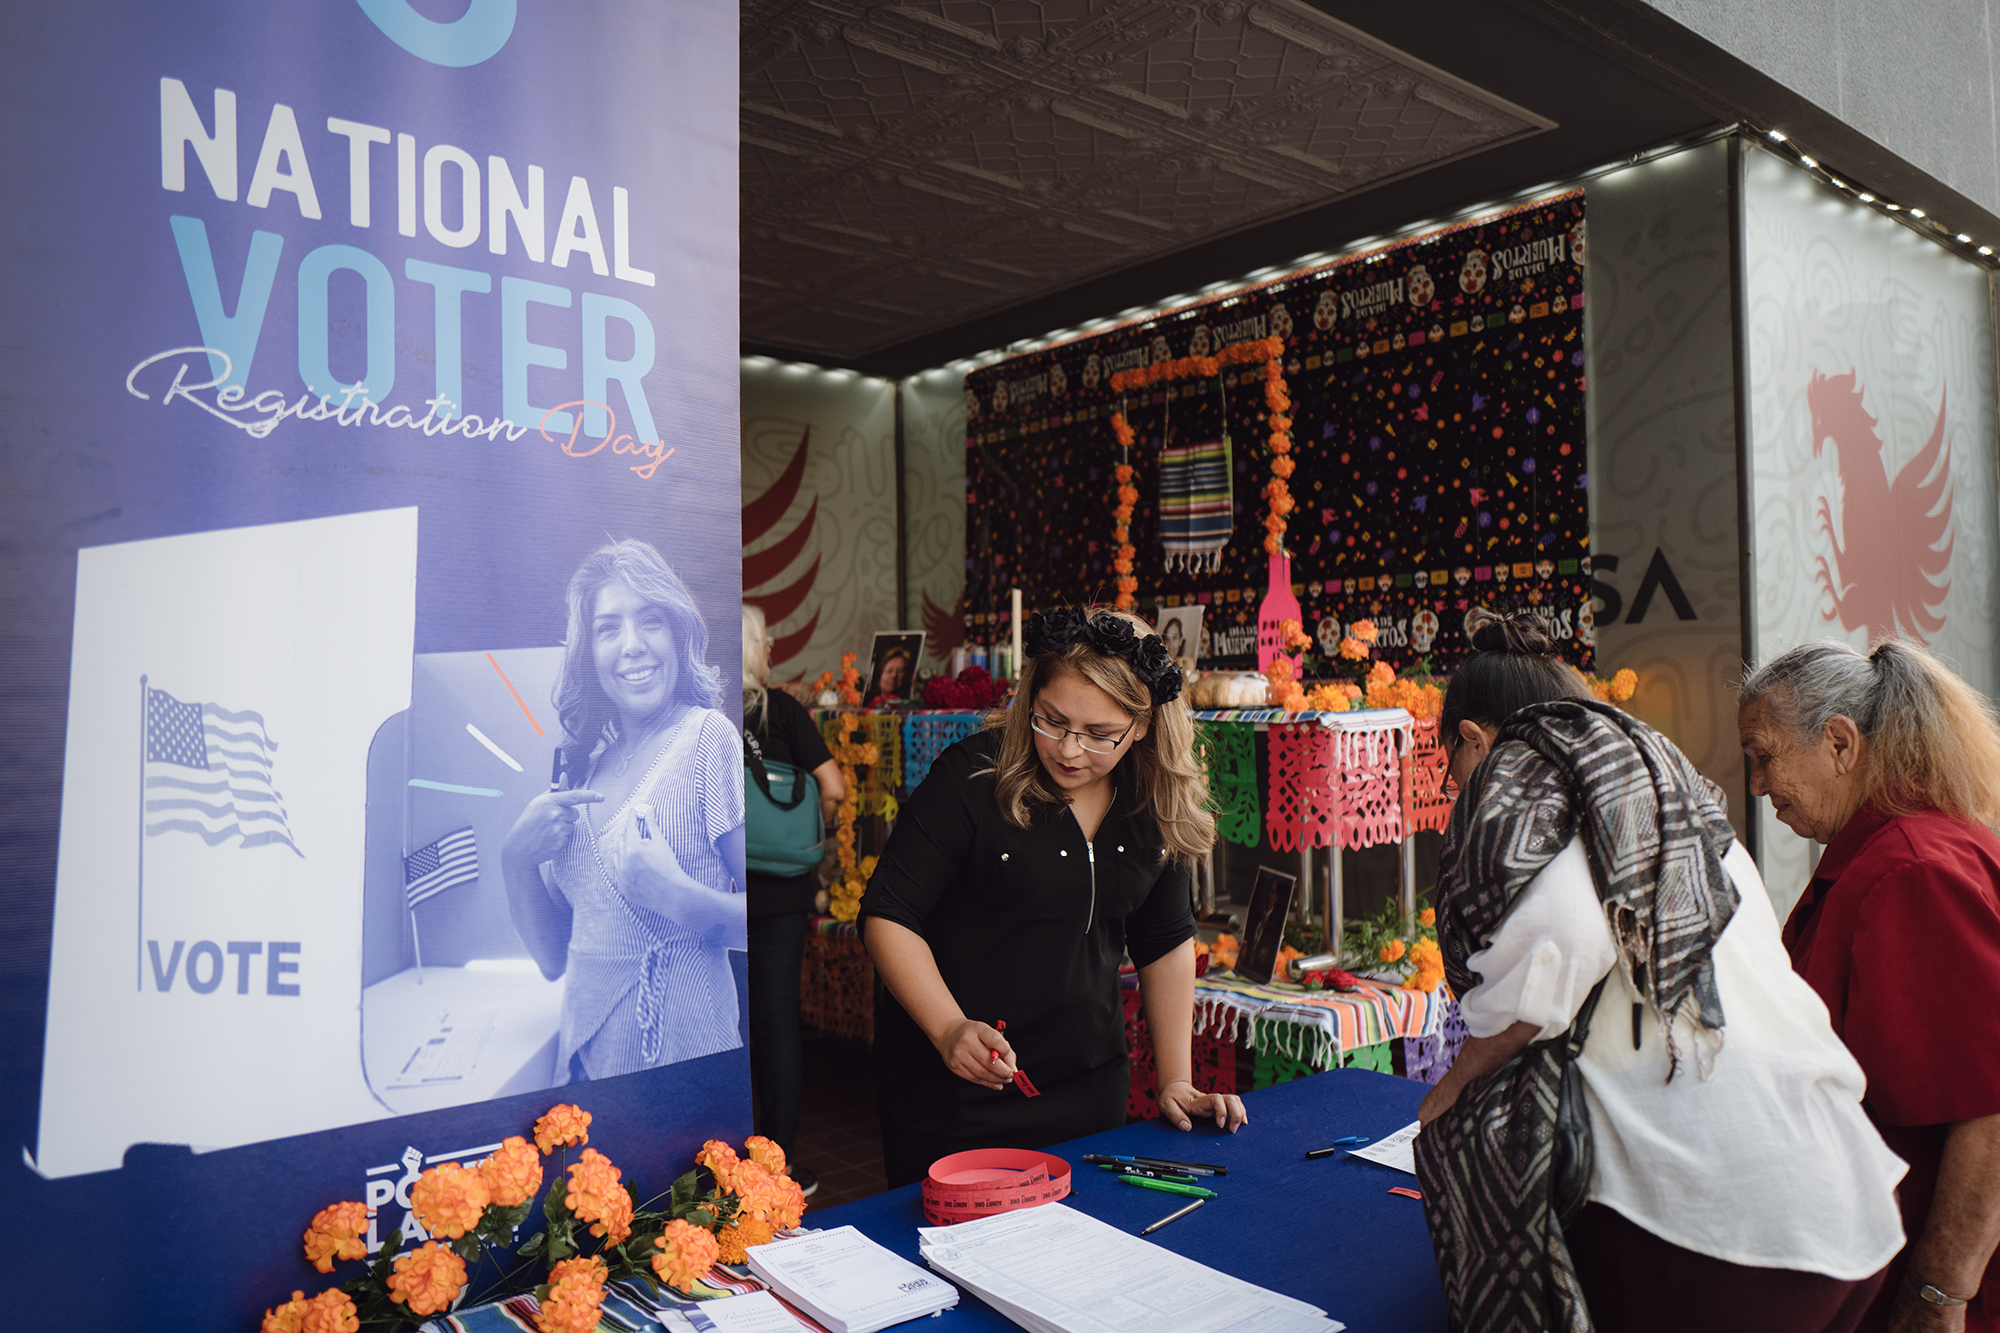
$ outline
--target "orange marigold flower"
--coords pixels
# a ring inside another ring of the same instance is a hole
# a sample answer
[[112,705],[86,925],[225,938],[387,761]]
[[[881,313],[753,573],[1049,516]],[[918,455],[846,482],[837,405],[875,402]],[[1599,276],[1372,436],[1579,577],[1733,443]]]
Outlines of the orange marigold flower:
[[1282,542],[1276,534],[1271,534],[1266,537],[1263,543],[1263,548],[1268,555],[1277,555],[1282,548]]
[[1338,652],[1342,658],[1356,661],[1368,659],[1370,652],[1366,643],[1350,635],[1342,639],[1338,646]]
[[714,1235],[683,1220],[677,1219],[669,1222],[654,1244],[663,1251],[652,1258],[652,1265],[661,1280],[685,1293],[691,1292],[694,1283],[704,1277],[717,1260],[720,1248]]
[[592,1118],[590,1113],[573,1104],[560,1104],[553,1107],[537,1121],[534,1130],[535,1144],[545,1156],[559,1146],[588,1144],[588,1128]]
[[717,1234],[719,1250],[718,1261],[724,1264],[741,1264],[747,1260],[746,1249],[769,1242],[775,1234],[770,1223],[759,1219],[745,1218],[734,1225],[722,1228]]
[[1394,669],[1385,662],[1377,662],[1368,673],[1366,679],[1370,685],[1387,685],[1395,681],[1396,677]]
[[632,1215],[631,1197],[620,1183],[621,1172],[598,1149],[586,1148],[578,1161],[567,1168],[570,1179],[564,1203],[576,1218],[593,1223],[591,1234],[608,1238],[612,1244],[619,1244],[629,1237]]
[[1379,634],[1377,626],[1370,620],[1365,619],[1354,622],[1349,628],[1349,633],[1354,637],[1371,644],[1377,641]]
[[774,1174],[784,1174],[787,1170],[787,1159],[782,1147],[766,1136],[754,1135],[744,1141],[744,1155]]
[[308,1303],[300,1327],[300,1333],[358,1333],[359,1325],[357,1308],[353,1300],[344,1291],[334,1288],[321,1292]]
[[[1121,484],[1132,482],[1135,474],[1135,469],[1125,463],[1114,466],[1114,479]],[[1118,418],[1122,422],[1122,417]]]
[[1382,961],[1393,963],[1402,959],[1406,953],[1407,947],[1405,941],[1398,939],[1393,939],[1380,948],[1379,956]]
[[538,1152],[522,1136],[509,1136],[502,1145],[479,1164],[478,1169],[492,1203],[504,1207],[513,1207],[533,1197],[540,1189],[543,1178],[543,1168]]
[[1402,983],[1403,988],[1429,992],[1434,992],[1443,980],[1443,971],[1420,970],[1415,972]]
[[1223,968],[1232,968],[1239,957],[1240,941],[1230,933],[1221,933],[1211,947],[1211,961],[1213,965]]
[[476,1168],[467,1168],[455,1163],[445,1163],[422,1173],[410,1190],[411,1211],[430,1235],[456,1239],[475,1229],[490,1199],[486,1184]]
[[768,1219],[775,1230],[784,1230],[800,1225],[806,1206],[803,1188],[787,1176],[779,1176],[776,1182],[777,1202]]
[[260,1327],[260,1333],[300,1333],[308,1305],[301,1290],[295,1290],[289,1302],[266,1312]]
[[1611,681],[1610,696],[1612,702],[1622,703],[1629,700],[1635,693],[1638,682],[1636,672],[1628,668],[1618,670]]
[[1418,919],[1420,924],[1427,927],[1435,926],[1436,913],[1434,908],[1425,908],[1419,915]]
[[321,1210],[315,1215],[303,1237],[305,1256],[322,1274],[332,1272],[334,1261],[365,1258],[366,1246],[359,1238],[367,1226],[367,1211],[364,1204],[356,1202],[341,1202]]
[[607,1271],[604,1261],[597,1256],[564,1259],[552,1268],[546,1297],[541,1303],[536,1324],[541,1333],[595,1333],[600,1321]]
[[1443,968],[1442,950],[1438,942],[1433,939],[1419,939],[1412,946],[1410,952],[1410,961],[1421,971],[1438,971],[1441,975]]
[[1274,475],[1288,479],[1295,471],[1295,463],[1287,456],[1280,456],[1273,459],[1271,465],[1271,470]]
[[467,1272],[464,1261],[450,1249],[432,1241],[397,1258],[387,1283],[393,1303],[406,1304],[413,1314],[427,1316],[448,1308],[466,1284]]
[[1124,576],[1117,579],[1116,585],[1121,595],[1135,593],[1137,588],[1137,582],[1136,577]]

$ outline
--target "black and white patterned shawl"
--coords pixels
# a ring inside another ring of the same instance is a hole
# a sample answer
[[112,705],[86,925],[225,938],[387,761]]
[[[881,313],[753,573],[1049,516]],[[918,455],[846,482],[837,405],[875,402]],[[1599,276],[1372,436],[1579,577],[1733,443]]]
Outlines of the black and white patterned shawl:
[[1721,792],[1662,734],[1608,704],[1567,700],[1531,706],[1505,720],[1492,750],[1453,809],[1440,860],[1438,927],[1448,980],[1461,996],[1481,982],[1467,960],[1487,945],[1521,891],[1573,838],[1581,835],[1597,893],[1605,906],[1626,983],[1653,1006],[1668,1042],[1670,1080],[1680,1061],[1672,1026],[1684,1012],[1695,1020],[1698,1064],[1705,1078],[1722,1040],[1724,1021],[1711,952],[1738,905],[1738,894],[1720,862],[1734,838]]
[[[1442,853],[1437,922],[1449,980],[1461,996],[1480,983],[1467,960],[1486,945],[1527,884],[1575,837],[1582,837],[1595,885],[1617,942],[1620,968],[1635,993],[1651,1001],[1668,1038],[1670,1079],[1679,1065],[1672,1025],[1684,1011],[1695,1019],[1698,1065],[1706,1076],[1722,1040],[1723,1018],[1711,954],[1739,899],[1719,860],[1733,837],[1719,793],[1663,736],[1615,709],[1594,703],[1565,701],[1526,708],[1504,722],[1493,749],[1455,805]],[[1591,1333],[1593,1326],[1554,1205],[1566,1158],[1558,1131],[1572,1031],[1535,1044],[1466,1086],[1452,1106],[1427,1126],[1414,1144],[1417,1172],[1454,1333]]]

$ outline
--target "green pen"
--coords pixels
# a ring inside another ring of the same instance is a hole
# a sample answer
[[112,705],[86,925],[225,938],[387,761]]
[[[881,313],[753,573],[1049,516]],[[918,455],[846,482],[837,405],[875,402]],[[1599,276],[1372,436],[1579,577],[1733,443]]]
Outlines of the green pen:
[[1162,1180],[1157,1180],[1122,1174],[1119,1179],[1128,1185],[1191,1196],[1203,1199],[1211,1199],[1218,1197],[1215,1192],[1199,1186]]

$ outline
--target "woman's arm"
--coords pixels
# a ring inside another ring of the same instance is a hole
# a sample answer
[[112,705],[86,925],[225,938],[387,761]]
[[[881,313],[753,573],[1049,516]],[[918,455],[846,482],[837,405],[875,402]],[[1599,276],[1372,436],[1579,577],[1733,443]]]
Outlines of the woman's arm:
[[1162,1116],[1182,1130],[1191,1129],[1193,1115],[1213,1116],[1218,1127],[1234,1132],[1248,1121],[1240,1097],[1199,1092],[1191,1082],[1192,1007],[1195,975],[1193,942],[1191,938],[1138,970],[1142,1000],[1154,1054]]
[[1440,1081],[1425,1097],[1419,1107],[1418,1117],[1421,1124],[1427,1125],[1451,1108],[1468,1084],[1506,1063],[1535,1040],[1541,1029],[1537,1024],[1517,1021],[1504,1031],[1494,1036],[1468,1038],[1463,1044],[1452,1065]]
[[875,967],[889,991],[930,1040],[952,1073],[971,1082],[996,1090],[1005,1088],[1016,1071],[1012,1049],[1003,1035],[989,1025],[967,1019],[942,978],[928,942],[909,928],[873,915],[864,920],[864,942]]
[[846,798],[845,783],[837,760],[829,759],[813,770],[812,775],[818,783],[823,824],[831,821],[838,807]]
[[539,867],[559,854],[573,831],[580,804],[602,802],[602,795],[587,789],[542,793],[530,801],[503,844],[501,854],[502,875],[512,924],[547,980],[554,980],[564,973],[573,917],[568,902],[544,881]]
[[[1971,1297],[1978,1289],[2000,1240],[2000,1114],[1955,1123],[1948,1132],[1935,1191],[1922,1234],[1911,1241],[1907,1273],[1918,1284],[1931,1284],[1950,1296]],[[1937,1307],[1921,1300],[1905,1283],[1889,1322],[1890,1333],[1956,1333],[1964,1327],[1965,1307]]]

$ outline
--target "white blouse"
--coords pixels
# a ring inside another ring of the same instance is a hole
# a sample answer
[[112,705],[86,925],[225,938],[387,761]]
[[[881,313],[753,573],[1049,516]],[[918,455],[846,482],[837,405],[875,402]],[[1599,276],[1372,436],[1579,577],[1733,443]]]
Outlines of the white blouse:
[[1756,865],[1739,843],[1723,859],[1741,899],[1713,954],[1725,1023],[1723,1044],[1705,1081],[1696,1065],[1694,1023],[1684,1015],[1675,1026],[1681,1066],[1668,1082],[1668,1055],[1655,1010],[1642,1012],[1635,1050],[1632,1014],[1635,997],[1617,966],[1615,944],[1580,841],[1574,839],[1523,891],[1485,949],[1468,960],[1483,981],[1460,999],[1462,1016],[1472,1036],[1496,1036],[1518,1021],[1537,1024],[1542,1040],[1566,1031],[1597,980],[1609,974],[1579,1064],[1594,1136],[1595,1162],[1589,1196],[1672,1244],[1731,1263],[1812,1272],[1847,1281],[1873,1275],[1901,1248],[1904,1238],[1893,1190],[1908,1168],[1884,1143],[1862,1110],[1865,1075],[1833,1032],[1822,1000],[1792,968]]

